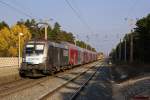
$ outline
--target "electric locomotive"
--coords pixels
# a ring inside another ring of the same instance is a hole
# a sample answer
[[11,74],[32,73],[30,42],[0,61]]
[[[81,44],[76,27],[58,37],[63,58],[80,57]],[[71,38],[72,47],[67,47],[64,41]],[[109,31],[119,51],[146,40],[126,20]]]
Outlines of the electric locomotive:
[[[28,42],[27,43],[24,47],[21,66],[19,73],[21,77],[30,76],[34,76],[49,75],[61,70],[69,68],[75,65],[85,64],[86,63],[96,60],[96,53],[83,49],[72,44],[66,42],[58,43],[42,40],[32,40]],[[88,61],[87,59],[88,56]]]

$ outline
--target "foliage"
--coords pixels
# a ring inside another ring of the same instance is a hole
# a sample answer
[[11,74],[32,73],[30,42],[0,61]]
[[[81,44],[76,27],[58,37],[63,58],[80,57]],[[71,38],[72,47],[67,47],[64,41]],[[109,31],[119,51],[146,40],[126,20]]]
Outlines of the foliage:
[[[44,39],[45,32],[44,31],[44,27],[41,27],[44,25],[39,26],[38,22],[37,22],[33,19],[29,20],[28,18],[26,21],[21,20],[19,21],[14,25],[10,27],[9,26],[9,25],[4,22],[5,21],[0,22],[0,56],[17,56],[18,54],[18,37],[19,33],[23,33],[23,36],[21,36],[21,42],[20,40],[21,46],[21,53],[23,48],[23,47],[26,42],[31,39]],[[65,30],[61,30],[61,27],[58,22],[55,22],[53,29],[49,24],[47,29],[48,35],[48,40],[52,41],[57,42],[65,41],[70,43],[75,44],[75,38],[73,34],[74,33],[63,31]],[[91,47],[91,46],[87,44],[82,41],[77,41],[77,45],[83,48],[87,48],[87,49],[95,51],[95,49]]]
[[9,44],[11,44],[11,37],[12,35],[10,31],[7,27],[4,27],[4,28],[0,30],[0,55],[3,56],[5,55],[8,56],[8,52],[7,54],[9,48]]
[[4,27],[4,28],[0,30],[0,56],[17,56],[18,54],[18,36],[21,31],[23,34],[23,36],[21,36],[21,42],[20,40],[21,46],[21,52],[23,47],[23,46],[27,40],[28,41],[30,38],[31,40],[31,34],[27,27],[24,25],[17,25],[17,24],[11,27],[12,28]]
[[82,48],[85,48],[92,51],[96,52],[95,48],[93,48],[88,44],[83,41],[81,41],[77,40],[76,43],[76,45]]
[[[150,61],[150,44],[149,46],[150,42],[150,13],[147,17],[143,17],[143,18],[138,20],[136,23],[136,27],[133,32],[126,34],[123,40],[124,40],[128,41],[126,42],[127,46],[126,47],[127,62],[131,61],[130,60],[130,55],[131,39],[131,35],[133,38],[133,58],[134,62],[132,62],[132,63],[136,62],[135,63],[139,62],[137,63],[149,63]],[[113,59],[115,61],[124,61],[125,59],[125,41],[124,41],[120,43],[116,46],[116,47],[110,54],[110,55]],[[121,50],[121,59],[119,59],[119,53]],[[120,46],[121,44],[121,48],[120,50]]]
[[1,22],[0,23],[0,30],[4,28],[5,27],[9,28],[7,27],[9,27],[8,24],[7,24],[3,21]]
[[60,24],[56,22],[53,29],[50,31],[49,32],[49,38],[51,41],[58,42],[60,41],[59,34],[61,32],[60,28],[62,27],[59,25]]

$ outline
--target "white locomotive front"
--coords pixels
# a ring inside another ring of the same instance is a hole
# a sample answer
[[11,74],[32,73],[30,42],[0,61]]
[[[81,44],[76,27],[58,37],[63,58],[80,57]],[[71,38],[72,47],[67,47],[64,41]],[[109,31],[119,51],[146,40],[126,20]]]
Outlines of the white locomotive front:
[[30,41],[25,45],[23,53],[22,62],[20,70],[20,75],[23,76],[27,76],[27,75],[31,76],[31,74],[34,74],[40,72],[40,73],[46,69],[46,63],[47,53],[47,49],[46,42],[36,41]]
[[25,48],[25,55],[23,59],[23,62],[30,64],[40,64],[45,62],[43,61],[47,60],[44,58],[46,58],[46,54],[44,52],[44,48],[45,44],[41,44],[37,43],[39,44],[36,43],[34,44],[27,44]]

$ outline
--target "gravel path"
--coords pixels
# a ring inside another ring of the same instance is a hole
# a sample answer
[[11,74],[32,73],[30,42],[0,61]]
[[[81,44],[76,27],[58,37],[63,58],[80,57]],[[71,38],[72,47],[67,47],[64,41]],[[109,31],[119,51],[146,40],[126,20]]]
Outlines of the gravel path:
[[105,66],[102,66],[96,74],[95,76],[83,90],[80,94],[76,99],[77,100],[112,100],[112,86],[109,80],[110,80],[111,75],[110,72],[110,68]]

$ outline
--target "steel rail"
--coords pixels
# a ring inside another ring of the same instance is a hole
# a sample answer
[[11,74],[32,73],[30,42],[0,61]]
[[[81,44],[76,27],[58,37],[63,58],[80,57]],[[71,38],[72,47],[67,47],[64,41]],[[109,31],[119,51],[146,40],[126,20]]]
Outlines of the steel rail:
[[[55,89],[47,93],[42,95],[42,96],[37,99],[39,100],[47,100],[47,98],[51,96],[59,90],[64,87],[71,82],[75,80],[86,73],[88,71],[98,64],[100,62],[98,62],[93,66],[92,66],[83,72],[79,74],[75,77],[71,79],[65,83],[61,85]],[[94,71],[94,73],[95,73],[95,72]]]
[[79,94],[89,82],[95,75],[97,72],[99,68],[99,66],[94,73],[88,78],[78,90],[71,96],[70,100],[75,100],[76,98]]

